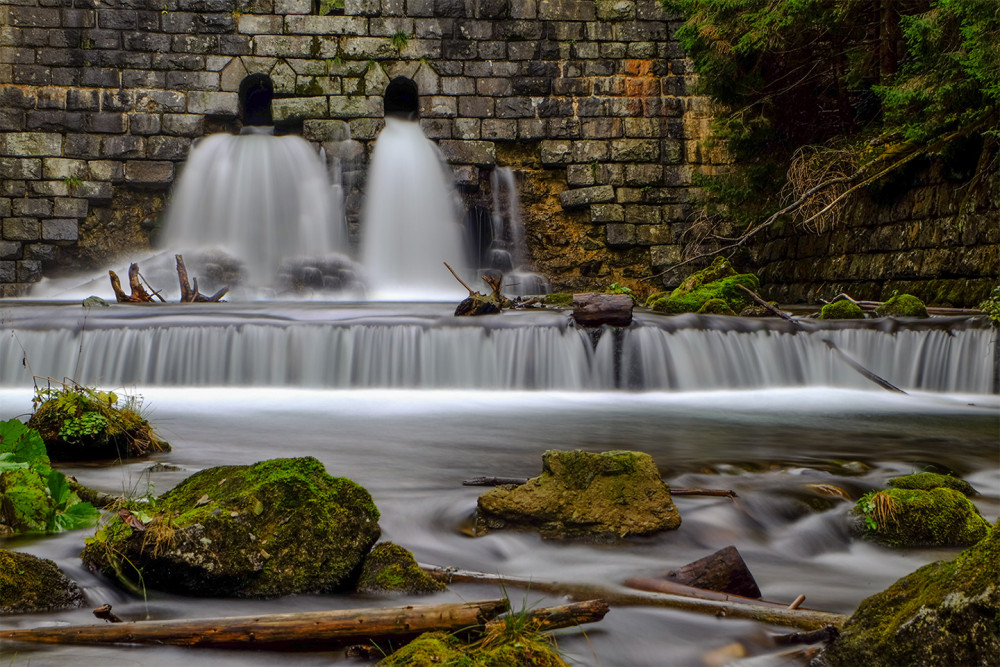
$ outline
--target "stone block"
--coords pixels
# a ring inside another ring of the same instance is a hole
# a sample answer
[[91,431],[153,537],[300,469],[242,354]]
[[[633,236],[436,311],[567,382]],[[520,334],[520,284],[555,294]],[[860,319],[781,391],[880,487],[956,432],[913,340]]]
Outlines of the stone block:
[[458,115],[463,117],[480,118],[487,118],[494,116],[494,102],[492,98],[486,97],[465,96],[458,98]]
[[0,179],[0,197],[25,197],[27,191],[26,182],[22,180],[8,179]]
[[609,153],[608,145],[606,141],[592,140],[582,140],[573,142],[572,149],[572,158],[573,162],[582,163],[588,163],[596,161],[604,161],[608,159]]
[[127,161],[124,166],[125,182],[138,185],[167,187],[172,183],[174,174],[174,163],[169,161],[142,161]]
[[187,112],[193,114],[202,114],[212,116],[222,116],[235,117],[239,110],[239,102],[238,93],[234,92],[191,91],[187,96]]
[[564,191],[559,194],[560,203],[563,208],[568,210],[580,208],[584,208],[593,204],[603,203],[607,203],[615,201],[615,195],[613,186],[609,185],[600,185],[590,187],[568,190]]
[[659,245],[650,248],[650,262],[653,267],[659,267],[676,265],[682,261],[682,245]]
[[207,69],[204,56],[192,54],[164,53],[156,53],[151,55],[151,67],[156,70],[179,71],[187,71],[194,72]]
[[[381,11],[381,0],[345,0],[345,15],[352,16],[379,16]],[[433,14],[419,13],[414,13],[413,16],[429,16]],[[432,0],[422,0],[425,4],[429,2],[433,4]]]
[[636,242],[645,245],[659,245],[668,244],[676,240],[669,225],[640,225],[636,227]]
[[[76,156],[84,158],[90,157],[98,154],[100,147],[101,137],[95,135],[70,133],[66,135],[65,142],[65,156]],[[57,155],[60,153],[53,153]]]
[[420,98],[420,113],[422,117],[454,117],[458,115],[458,98],[443,96],[428,96]]
[[318,118],[326,118],[329,114],[330,105],[326,96],[316,97],[274,99],[272,106],[273,117],[275,121],[285,121],[293,119]]
[[442,77],[440,80],[441,93],[451,96],[468,95],[475,93],[475,80],[462,76],[464,77]]
[[[98,181],[121,182],[124,180],[123,162],[112,160],[90,160],[88,163],[88,181]],[[77,192],[73,193],[78,196],[85,196]]]
[[[10,260],[17,259],[21,253],[22,244],[14,241],[0,241],[0,260]],[[3,277],[3,265],[12,265],[12,262],[0,262],[0,282],[4,282]]]
[[256,15],[244,14],[237,19],[237,28],[240,33],[249,35],[272,34],[282,34],[284,22],[281,16],[271,15]]
[[11,27],[28,28],[32,27],[43,28],[58,28],[61,24],[61,15],[59,9],[51,8],[21,6],[19,7],[10,7],[7,11],[7,18]]
[[174,91],[162,90],[136,90],[134,97],[134,109],[149,113],[182,112],[186,107],[186,94]]
[[127,127],[126,119],[123,113],[103,112],[97,112],[95,113],[88,113],[85,118],[85,128],[87,132],[116,134],[125,132]]
[[4,220],[2,224],[2,235],[4,240],[11,241],[36,241],[40,239],[40,220],[32,218],[11,217]]
[[193,137],[198,137],[204,135],[204,127],[205,121],[203,116],[190,114],[164,114],[161,120],[161,124],[162,132],[167,135]]
[[606,241],[609,247],[618,247],[630,245],[634,243],[636,238],[635,226],[631,224],[614,223],[606,225]]
[[81,199],[62,197],[54,200],[53,215],[58,218],[86,218],[89,207],[87,199]]
[[625,219],[624,209],[621,205],[615,204],[593,204],[590,208],[591,221],[595,223],[622,223]]
[[42,177],[42,159],[20,158],[0,158],[0,173],[4,179],[38,179]]
[[659,142],[654,140],[640,139],[619,139],[611,142],[611,159],[618,162],[651,162],[655,161],[659,158],[660,150]]
[[540,147],[540,157],[541,161],[544,166],[559,166],[569,164],[572,160],[572,142],[567,140],[546,140],[541,142]]
[[581,0],[540,0],[537,4],[538,18],[551,21],[593,21],[597,16],[595,7],[598,3]]
[[0,218],[9,217],[11,213],[12,207],[10,198],[0,198]]
[[115,89],[102,91],[101,98],[101,108],[103,112],[116,111],[130,111],[134,106],[134,92],[120,88]]
[[156,160],[166,160],[179,161],[184,159],[188,155],[192,141],[190,138],[174,136],[153,136],[148,139],[147,144],[147,157]]
[[83,131],[85,123],[83,114],[79,112],[63,111],[29,111],[26,115],[26,123],[25,127],[27,130],[63,132],[70,131]]
[[508,120],[490,119],[484,119],[482,122],[482,138],[488,140],[511,141],[517,139],[517,121],[512,119]]
[[35,260],[43,262],[53,261],[56,257],[56,246],[51,243],[33,243],[24,245],[23,252],[23,259],[28,260]]
[[74,241],[78,240],[78,219],[58,219],[43,220],[41,224],[41,239],[47,241]]
[[303,138],[312,141],[342,141],[353,137],[349,124],[342,120],[306,120],[303,125]]
[[10,109],[0,108],[0,132],[13,132],[25,130],[25,115],[23,111],[16,109]]
[[69,186],[65,181],[43,180],[41,181],[32,181],[28,182],[28,196],[34,198],[44,197],[49,198],[55,198],[69,195]]
[[494,142],[469,140],[442,140],[439,145],[442,152],[450,164],[461,164],[483,166],[494,166],[496,162],[496,151]]
[[453,130],[452,119],[448,118],[424,118],[419,121],[421,128],[426,136],[430,139],[434,140],[443,139],[450,139],[453,135]]
[[101,152],[101,156],[107,158],[139,158],[144,157],[145,151],[145,139],[141,137],[128,135],[105,137],[102,141]]
[[333,96],[329,98],[329,117],[336,118],[380,118],[384,115],[383,108],[383,100],[381,96],[342,96]]
[[363,141],[369,141],[375,139],[384,127],[385,123],[384,119],[378,118],[357,118],[348,121],[349,130],[346,138],[352,138]]
[[172,89],[190,91],[207,91],[219,88],[220,73],[214,72],[170,71],[166,75],[167,86]]
[[571,164],[566,167],[566,183],[572,188],[591,186],[597,184],[597,176],[600,169],[588,164]]
[[36,260],[22,260],[17,262],[17,281],[25,283],[32,283],[41,280],[41,272],[42,266],[40,261]]
[[[291,15],[284,18],[284,32],[293,35],[301,34],[314,35],[347,35],[351,36],[378,35],[374,30],[368,32],[368,20],[361,17],[344,15],[340,16],[330,15],[326,16],[312,15]],[[389,31],[385,36],[393,35],[397,30],[402,30],[408,34],[412,34],[412,21],[407,28],[402,27]],[[272,32],[280,33],[280,29]]]
[[482,139],[482,133],[481,129],[482,123],[481,119],[455,118],[453,125],[453,135],[455,139],[474,140]]
[[24,132],[12,132],[0,136],[0,155],[23,157],[38,156],[59,156],[62,151],[62,135],[58,133]]
[[658,224],[661,219],[661,207],[655,206],[628,205],[625,209],[625,214],[626,220],[630,223],[641,225],[649,225]]
[[663,177],[663,167],[658,164],[627,164],[625,167],[625,179],[627,184],[631,186],[640,186],[653,185],[659,183]]
[[74,178],[79,179],[85,178],[87,173],[87,161],[80,159],[56,158],[45,158],[42,163],[42,173],[44,178],[53,180]]
[[546,122],[536,118],[518,119],[518,139],[529,141],[541,139],[546,135]]
[[144,135],[152,135],[160,132],[161,125],[160,116],[156,114],[151,114],[137,113],[131,115],[129,119],[129,126],[130,130],[133,134]]
[[[0,261],[0,284],[17,282],[16,261]],[[14,294],[8,294],[6,290],[0,293],[2,297],[14,296]],[[20,248],[20,244],[15,244],[19,250]],[[0,247],[4,247],[1,243]]]
[[20,198],[12,201],[12,212],[14,216],[21,217],[48,217],[52,215],[53,204],[51,200],[47,199]]

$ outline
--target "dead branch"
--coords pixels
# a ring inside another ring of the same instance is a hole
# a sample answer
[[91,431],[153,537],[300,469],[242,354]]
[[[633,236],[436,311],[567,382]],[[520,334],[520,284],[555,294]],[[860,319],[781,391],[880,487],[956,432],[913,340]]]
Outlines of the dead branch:
[[467,285],[457,274],[447,262],[443,262],[445,266],[453,276],[468,292],[470,297],[472,297],[478,293]]
[[656,593],[636,590],[614,584],[595,584],[560,582],[541,582],[526,578],[424,565],[420,565],[429,575],[448,584],[455,583],[483,583],[515,587],[561,595],[577,600],[600,598],[612,606],[643,606],[673,608],[721,617],[748,619],[763,623],[811,630],[821,628],[827,625],[842,626],[849,617],[836,613],[805,609],[789,610],[784,604],[766,605],[754,600],[748,602],[711,600],[671,594]]
[[223,288],[211,296],[202,295],[198,288],[197,277],[190,281],[188,274],[182,255],[175,254],[176,266],[181,292],[181,302],[218,302],[228,291],[228,287]]
[[680,488],[670,487],[669,491],[671,495],[684,496],[700,496],[723,497],[734,499],[738,497],[737,492],[730,490],[713,489],[691,488]]
[[[580,602],[550,607],[529,610],[524,612],[538,631],[545,631],[576,626],[602,620],[610,608],[606,601],[598,599],[593,599]],[[486,634],[502,628],[505,624],[503,617],[488,621],[485,625]]]

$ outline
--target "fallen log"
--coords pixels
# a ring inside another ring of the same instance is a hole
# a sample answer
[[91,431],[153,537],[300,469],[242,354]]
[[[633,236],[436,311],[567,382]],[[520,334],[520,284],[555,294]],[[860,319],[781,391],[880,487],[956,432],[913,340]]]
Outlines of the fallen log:
[[776,603],[764,604],[756,600],[712,600],[681,595],[658,593],[636,590],[621,585],[539,581],[528,578],[517,577],[426,565],[421,565],[422,569],[434,578],[447,584],[458,583],[474,583],[526,588],[530,590],[566,596],[575,600],[602,599],[612,606],[644,606],[670,608],[722,617],[754,620],[762,623],[806,630],[819,629],[829,624],[840,628],[849,617],[838,613],[806,609],[789,610],[787,606]]
[[830,625],[817,630],[801,633],[793,633],[774,636],[773,640],[776,644],[781,645],[812,644],[821,642],[830,643],[839,637],[840,633],[836,627]]
[[694,488],[684,488],[670,487],[669,491],[671,495],[686,496],[697,496],[726,497],[732,499],[738,498],[738,494],[734,491],[730,490]]
[[716,591],[658,578],[646,578],[638,577],[628,579],[623,583],[626,587],[649,592],[669,594],[708,600],[712,600],[724,602],[729,601],[761,605],[775,608],[786,609],[790,608],[787,604],[763,600],[751,597]]
[[579,326],[596,327],[607,325],[621,327],[627,327],[632,323],[634,301],[629,294],[578,293],[573,295],[573,319]]
[[700,589],[757,599],[761,598],[761,592],[755,580],[735,546],[728,546],[707,556],[665,573],[664,578],[669,581]]
[[271,648],[314,646],[330,647],[365,642],[410,639],[422,633],[436,631],[453,632],[482,625],[510,608],[506,598],[473,602],[358,610],[329,611],[204,619],[143,621],[93,625],[56,626],[28,629],[0,631],[0,640],[56,644],[161,644],[198,647]]
[[[550,607],[528,610],[523,613],[538,631],[545,631],[576,626],[601,621],[609,610],[609,605],[605,600],[593,599],[580,602]],[[484,626],[487,633],[502,628],[506,622],[503,617],[488,621]]]

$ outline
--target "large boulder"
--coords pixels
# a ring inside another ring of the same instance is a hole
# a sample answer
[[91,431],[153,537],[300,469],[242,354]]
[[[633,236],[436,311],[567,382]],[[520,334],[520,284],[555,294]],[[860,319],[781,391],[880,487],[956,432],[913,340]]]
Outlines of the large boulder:
[[926,318],[929,316],[925,304],[918,298],[912,295],[906,294],[895,295],[878,307],[876,313],[881,317],[905,317]]
[[981,495],[971,484],[957,477],[929,472],[922,472],[889,479],[887,484],[891,487],[898,488],[926,490],[931,490],[935,488],[949,488],[960,492],[968,498]]
[[224,597],[269,597],[300,593],[333,592],[352,588],[362,561],[380,535],[379,513],[367,491],[349,479],[329,476],[318,459],[306,458],[268,460],[249,466],[223,466],[200,471],[154,501],[148,509],[117,513],[89,539],[81,557],[90,569],[134,583],[140,580],[147,587],[185,594]]
[[548,538],[586,538],[600,540],[612,540],[676,529],[682,521],[671,499],[669,491],[651,457],[642,452],[614,451],[601,453],[549,450],[543,454],[543,470],[541,475],[515,487],[497,487],[479,496],[476,520],[477,533],[500,528],[533,529]]
[[996,665],[1000,650],[1000,522],[994,525],[986,538],[951,561],[941,561],[927,565],[899,580],[886,590],[864,600],[842,629],[840,637],[822,655],[825,663],[834,667],[864,665],[871,667],[922,667],[979,666]]
[[938,487],[929,490],[894,488],[867,494],[860,499],[850,513],[852,531],[859,536],[889,547],[940,546],[969,546],[984,538],[989,530],[989,524],[974,505],[960,492],[950,488]]
[[84,594],[77,584],[68,578],[52,561],[27,554],[0,549],[0,614],[14,614],[51,611],[69,608],[82,607],[85,602]]

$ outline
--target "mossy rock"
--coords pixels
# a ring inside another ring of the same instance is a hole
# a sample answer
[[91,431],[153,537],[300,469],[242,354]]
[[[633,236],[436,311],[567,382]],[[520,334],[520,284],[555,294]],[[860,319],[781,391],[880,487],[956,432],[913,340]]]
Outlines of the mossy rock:
[[207,469],[193,475],[152,503],[145,531],[133,530],[116,513],[89,539],[81,556],[88,568],[116,578],[126,585],[139,583],[138,570],[144,587],[206,597],[270,597],[301,593],[333,592],[352,589],[363,559],[380,535],[379,513],[367,491],[349,479],[329,476],[318,459],[304,458],[270,460],[247,466],[224,466]]
[[665,299],[669,297],[672,291],[658,291],[660,292],[655,292],[649,295],[646,300],[644,305],[649,308],[652,308],[654,303],[660,300]]
[[152,454],[171,450],[169,444],[160,439],[148,421],[141,415],[135,402],[119,398],[115,393],[74,386],[68,386],[61,389],[44,390],[47,399],[40,403],[26,425],[38,431],[44,441],[50,458],[55,461],[68,461],[146,457]]
[[479,497],[476,519],[477,532],[506,528],[537,530],[544,538],[582,538],[603,541],[650,534],[678,528],[681,519],[670,497],[669,491],[651,457],[642,452],[614,451],[599,453],[550,450],[543,453],[543,473],[520,486],[494,488]]
[[892,297],[877,308],[876,313],[881,317],[905,317],[926,318],[929,316],[925,304],[918,298],[912,295],[906,294],[901,294]]
[[739,286],[752,290],[759,289],[759,280],[754,274],[738,274],[708,283],[686,292],[678,288],[668,297],[654,301],[651,307],[653,311],[668,314],[675,314],[691,312],[699,312],[706,302],[716,299],[722,299],[734,313],[750,304],[752,300]]
[[411,552],[391,542],[383,542],[376,545],[364,560],[356,590],[363,593],[391,593],[396,592],[413,594],[437,592],[446,589],[445,585],[431,577],[418,566]]
[[736,313],[732,310],[724,299],[718,298],[714,298],[705,302],[697,312],[700,314],[711,314],[732,316],[736,316]]
[[711,265],[705,268],[688,275],[680,284],[675,292],[679,291],[683,293],[692,291],[699,287],[733,276],[738,274],[725,257],[718,256],[713,261]]
[[987,537],[951,561],[941,561],[927,565],[899,580],[886,590],[864,600],[842,629],[840,637],[823,653],[822,660],[833,667],[864,665],[871,667],[936,667],[996,665],[1000,650],[1000,521],[989,532]]
[[909,547],[926,546],[949,547],[973,545],[987,535],[990,526],[977,509],[962,493],[949,488],[935,488],[928,491],[914,489],[894,488],[863,496],[851,511],[852,530],[861,537],[889,547]]
[[827,320],[864,319],[865,316],[863,310],[855,303],[845,299],[824,305],[821,309],[819,319]]
[[502,634],[470,645],[464,643],[454,636],[440,632],[424,633],[406,645],[377,663],[377,667],[428,667],[436,665],[479,667],[569,667],[558,654],[551,643],[540,633],[529,631],[525,633]]
[[573,293],[552,293],[544,296],[544,303],[548,305],[570,307],[573,305]]
[[888,480],[888,486],[896,488],[909,489],[929,490],[937,488],[948,488],[958,491],[969,498],[981,495],[971,484],[957,477],[928,472],[923,472],[894,478]]
[[0,549],[0,614],[15,614],[35,612],[42,612],[81,607],[86,603],[83,592],[78,585],[67,577],[51,560],[43,559],[27,554]]

